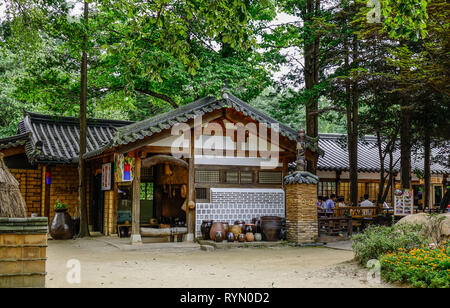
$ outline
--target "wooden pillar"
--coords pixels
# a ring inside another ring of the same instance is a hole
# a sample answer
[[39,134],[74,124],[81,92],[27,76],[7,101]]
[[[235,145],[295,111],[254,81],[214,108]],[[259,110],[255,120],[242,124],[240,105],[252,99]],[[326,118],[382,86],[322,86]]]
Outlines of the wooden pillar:
[[131,242],[133,245],[137,245],[142,244],[142,241],[140,233],[140,195],[141,173],[141,157],[136,152],[135,159],[135,167],[133,180],[132,185],[132,229]]
[[341,171],[339,170],[340,171],[336,171],[336,175],[335,182],[336,191],[335,193],[337,198],[339,194],[339,190],[340,182]]
[[45,214],[46,188],[46,167],[45,165],[41,165],[41,198],[40,211],[39,215],[44,218]]
[[190,139],[190,153],[189,162],[188,193],[188,202],[186,207],[186,211],[187,227],[188,233],[185,241],[194,241],[194,230],[195,228],[194,223],[194,219],[193,215],[194,213],[195,203],[194,199],[195,193],[194,189],[195,189],[195,142],[194,129],[192,129]]

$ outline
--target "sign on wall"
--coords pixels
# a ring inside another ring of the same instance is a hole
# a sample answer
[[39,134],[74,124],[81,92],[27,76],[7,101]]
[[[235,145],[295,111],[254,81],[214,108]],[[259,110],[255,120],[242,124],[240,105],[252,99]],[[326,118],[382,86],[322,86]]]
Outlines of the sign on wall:
[[134,159],[133,157],[125,156],[122,154],[116,154],[115,157],[115,178],[117,182],[130,182],[133,180],[134,170]]
[[409,189],[399,189],[395,191],[394,204],[394,215],[400,216],[404,216],[413,214],[413,208],[414,210],[413,201],[413,190]]
[[101,183],[102,187],[102,190],[106,191],[107,190],[111,190],[111,163],[107,163],[102,165],[102,179]]

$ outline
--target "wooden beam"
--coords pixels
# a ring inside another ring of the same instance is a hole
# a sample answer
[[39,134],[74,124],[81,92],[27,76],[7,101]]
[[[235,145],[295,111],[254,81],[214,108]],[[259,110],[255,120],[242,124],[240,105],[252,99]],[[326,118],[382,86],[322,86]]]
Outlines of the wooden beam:
[[194,192],[195,186],[195,152],[194,143],[195,139],[194,134],[194,128],[191,131],[190,149],[189,166],[188,171],[189,169],[188,182],[188,200],[186,208],[186,213],[188,233],[187,241],[193,240],[194,234],[194,220],[193,213],[194,215],[194,210],[190,208],[190,204],[195,203],[195,190]]
[[132,227],[131,244],[136,245],[142,244],[140,232],[140,192],[141,180],[140,182],[141,176],[141,159],[139,153],[136,153],[135,158],[135,170],[132,185]]
[[156,155],[151,157],[143,159],[141,164],[143,168],[148,168],[158,164],[168,163],[171,164],[184,168],[188,169],[189,167],[188,163],[187,163],[183,160],[178,158],[166,155]]
[[12,148],[1,150],[0,152],[2,152],[4,154],[5,158],[11,156],[17,155],[25,153],[25,148],[22,146],[18,147]]

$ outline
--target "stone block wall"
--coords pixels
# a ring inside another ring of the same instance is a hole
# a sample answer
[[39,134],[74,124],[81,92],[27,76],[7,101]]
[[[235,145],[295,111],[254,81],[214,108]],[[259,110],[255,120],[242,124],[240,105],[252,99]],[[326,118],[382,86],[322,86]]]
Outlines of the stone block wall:
[[250,223],[253,218],[258,218],[262,216],[274,216],[285,217],[285,195],[283,189],[269,188],[265,189],[251,188],[211,188],[211,203],[196,203],[195,232],[197,237],[201,236],[200,228],[203,220],[211,219],[216,221],[227,222],[232,225],[237,220],[243,220]]
[[317,184],[312,184],[289,184],[285,186],[286,194],[286,216],[287,236],[287,240],[296,243],[311,243],[316,241],[318,237],[318,223],[316,199],[317,197]]

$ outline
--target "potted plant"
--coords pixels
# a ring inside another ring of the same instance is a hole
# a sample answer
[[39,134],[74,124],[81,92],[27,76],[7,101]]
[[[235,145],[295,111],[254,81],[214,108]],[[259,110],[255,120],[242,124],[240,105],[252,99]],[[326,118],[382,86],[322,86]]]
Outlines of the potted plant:
[[71,239],[73,236],[73,221],[70,215],[67,213],[68,205],[57,200],[57,201],[54,207],[55,212],[50,228],[50,233],[53,239],[58,240],[62,240]]

